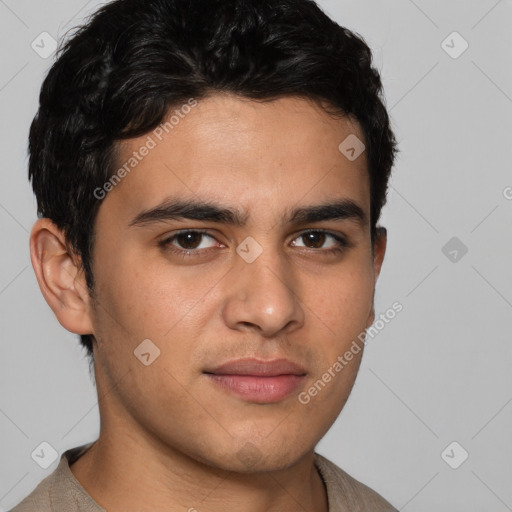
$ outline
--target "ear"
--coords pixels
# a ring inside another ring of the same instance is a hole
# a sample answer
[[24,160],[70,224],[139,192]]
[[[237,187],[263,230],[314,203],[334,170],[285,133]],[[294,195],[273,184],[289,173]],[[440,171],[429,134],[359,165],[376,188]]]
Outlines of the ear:
[[78,334],[92,334],[92,323],[90,317],[90,299],[83,273],[80,269],[80,259],[68,247],[65,236],[50,219],[42,218],[35,222],[30,237],[30,247],[31,261],[43,296],[55,314],[60,324],[69,331]]
[[378,226],[377,229],[377,236],[375,241],[373,250],[374,258],[374,267],[375,281],[377,281],[381,269],[385,254],[386,250],[387,242],[387,232],[386,228]]
[[[373,247],[373,266],[374,278],[375,284],[379,276],[386,251],[387,241],[387,232],[386,228],[382,227],[377,227],[377,235]],[[375,319],[374,299],[375,291],[375,286],[374,288],[372,300],[372,306],[366,328],[372,325]]]

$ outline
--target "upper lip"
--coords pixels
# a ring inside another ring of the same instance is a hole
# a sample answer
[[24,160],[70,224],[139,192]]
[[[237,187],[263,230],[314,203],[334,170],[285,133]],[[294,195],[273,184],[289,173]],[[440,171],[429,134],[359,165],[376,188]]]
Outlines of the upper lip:
[[206,370],[205,373],[209,373],[223,375],[240,375],[263,376],[269,377],[283,375],[305,375],[306,371],[299,365],[287,359],[261,360],[253,358],[244,358],[242,359],[232,360],[222,364],[212,369]]

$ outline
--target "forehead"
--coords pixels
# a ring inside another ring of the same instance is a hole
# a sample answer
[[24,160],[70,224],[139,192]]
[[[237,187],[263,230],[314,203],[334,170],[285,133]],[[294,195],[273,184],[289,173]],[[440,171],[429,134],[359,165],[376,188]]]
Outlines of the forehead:
[[158,127],[142,136],[120,143],[116,169],[124,168],[123,177],[108,195],[107,202],[124,209],[124,214],[133,214],[141,210],[150,208],[171,196],[197,200],[214,199],[220,203],[237,205],[245,212],[258,209],[267,214],[279,215],[280,210],[289,210],[291,204],[312,204],[321,200],[347,197],[360,205],[363,210],[369,210],[369,183],[366,155],[364,151],[355,159],[350,159],[343,150],[347,140],[365,142],[359,123],[347,117],[336,119],[330,116],[315,102],[297,97],[286,97],[263,103],[227,94],[217,94],[199,101],[192,107],[185,108],[190,102],[172,107]]

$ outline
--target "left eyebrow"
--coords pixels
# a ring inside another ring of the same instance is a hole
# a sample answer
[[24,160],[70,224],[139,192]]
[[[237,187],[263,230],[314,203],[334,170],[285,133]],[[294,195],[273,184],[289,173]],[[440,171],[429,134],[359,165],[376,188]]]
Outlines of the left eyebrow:
[[[249,217],[248,213],[237,209],[219,205],[211,202],[171,198],[150,209],[139,212],[128,226],[139,226],[172,220],[188,219],[232,225],[240,227],[245,226]],[[298,208],[286,210],[283,218],[285,224],[297,225],[332,220],[352,220],[362,227],[367,223],[367,216],[362,208],[351,199],[345,198],[316,205],[303,206]]]
[[363,227],[367,222],[367,217],[363,209],[355,202],[349,199],[342,199],[342,200],[304,207],[293,210],[289,216],[289,223],[296,225],[332,220],[351,220]]

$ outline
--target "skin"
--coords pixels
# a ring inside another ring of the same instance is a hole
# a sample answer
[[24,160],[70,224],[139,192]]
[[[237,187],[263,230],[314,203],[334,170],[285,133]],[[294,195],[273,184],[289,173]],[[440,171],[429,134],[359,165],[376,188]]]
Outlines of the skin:
[[[31,233],[31,258],[42,292],[62,325],[70,332],[95,335],[94,354],[101,423],[99,440],[70,469],[91,496],[108,512],[190,510],[205,511],[328,511],[326,490],[313,462],[314,448],[335,421],[350,394],[361,360],[363,350],[306,405],[297,401],[298,392],[309,389],[374,319],[373,297],[386,246],[385,232],[371,246],[369,181],[365,154],[350,162],[337,148],[350,133],[364,140],[359,124],[347,118],[333,119],[314,102],[289,96],[266,104],[225,94],[216,94],[200,102],[102,201],[95,226],[96,237],[93,258],[96,299],[89,297],[78,259],[67,247],[65,237],[49,219],[38,219]],[[214,385],[203,372],[207,368],[240,357],[287,358],[302,365],[308,371],[303,385],[287,399],[264,405],[245,400]],[[242,227],[208,221],[168,220],[130,227],[132,218],[170,197],[210,200],[248,213],[248,223]],[[343,198],[356,202],[366,214],[366,223],[343,219],[294,226],[284,223],[286,210]],[[157,244],[182,229],[206,229],[210,235],[187,243],[183,238],[168,244],[176,250],[193,249],[200,255],[181,257]],[[344,237],[350,243],[341,253],[327,254],[327,249],[340,246],[329,234],[312,242],[300,234],[316,227]],[[146,367],[132,351],[146,338],[158,347],[161,355]],[[254,262],[248,264],[235,250],[250,235],[264,250]],[[122,165],[147,139],[147,135],[122,144],[118,164]]]

